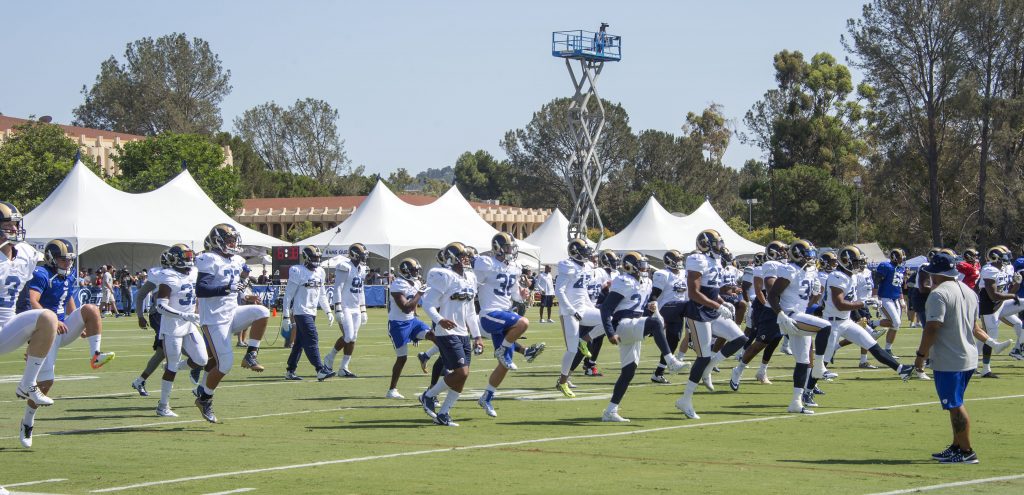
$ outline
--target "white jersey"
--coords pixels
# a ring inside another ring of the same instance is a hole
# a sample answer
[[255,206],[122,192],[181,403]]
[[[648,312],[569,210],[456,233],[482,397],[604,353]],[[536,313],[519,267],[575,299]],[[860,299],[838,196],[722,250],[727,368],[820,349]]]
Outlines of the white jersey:
[[722,270],[719,262],[717,258],[711,255],[700,253],[696,253],[688,256],[686,260],[686,271],[700,273],[701,275],[701,285],[698,289],[708,297],[713,300],[717,300],[719,296],[719,290],[723,284]]
[[858,274],[855,274],[855,290],[856,300],[860,300],[862,301],[870,297],[874,288],[873,276],[870,270],[866,268]]
[[985,289],[988,284],[985,280],[992,280],[995,284],[995,288],[997,292],[1007,292],[1012,282],[1013,276],[1013,270],[1011,266],[996,267],[989,262],[981,268],[979,280],[977,285],[981,289]]
[[32,278],[40,254],[26,243],[18,243],[13,248],[13,258],[9,258],[0,252],[0,282],[4,283],[0,291],[0,327],[4,326],[15,314],[17,301],[21,291]]
[[[168,298],[168,306],[173,310],[183,313],[194,313],[197,301],[196,288],[198,273],[196,268],[192,267],[185,273],[172,269],[164,270],[161,274],[160,285],[170,288],[170,294]],[[190,331],[189,324],[179,318],[169,315],[163,315],[161,319],[161,336],[167,336],[182,337]]]
[[[479,336],[479,319],[475,311],[474,300],[476,293],[477,282],[474,273],[467,266],[461,276],[452,270],[443,268],[432,269],[428,275],[428,284],[429,288],[424,298],[424,307],[435,324],[434,331],[436,336]],[[448,329],[443,328],[439,323],[443,318],[455,322],[455,327]]]
[[480,287],[479,291],[480,313],[485,314],[495,311],[509,311],[512,307],[512,295],[518,292],[518,279],[522,270],[519,264],[515,262],[506,263],[488,255],[477,256],[473,261],[472,268]]
[[856,296],[858,275],[849,276],[841,270],[837,269],[830,273],[824,285],[824,291],[823,300],[824,304],[823,311],[823,315],[827,318],[835,318],[848,319],[850,316],[850,310],[839,310],[835,305],[836,301],[833,295],[832,288],[837,287],[841,289],[845,299],[849,301],[855,300]]
[[238,304],[237,294],[231,293],[227,289],[238,283],[246,261],[241,256],[233,255],[227,257],[211,251],[205,251],[196,257],[196,269],[204,284],[217,288],[224,288],[223,294],[212,296],[202,296],[199,308],[199,312],[202,325],[221,324],[227,324],[232,320]]
[[612,313],[614,315],[623,312],[643,312],[645,303],[647,302],[651,294],[651,281],[646,278],[637,279],[631,275],[623,273],[618,276],[613,280],[608,293],[616,292],[623,296],[622,300],[618,304],[614,309]]
[[591,283],[588,289],[590,297],[592,303],[596,303],[602,294],[602,290],[607,282],[608,284],[617,277],[619,273],[617,270],[612,269],[610,272],[602,267],[595,267],[592,273]]
[[364,282],[367,272],[367,266],[362,263],[355,265],[348,257],[342,256],[337,258],[337,263],[335,267],[334,298],[334,304],[340,303],[345,309],[358,309],[365,306]]
[[776,271],[776,276],[781,279],[785,279],[790,282],[780,297],[780,306],[784,312],[805,312],[807,306],[814,281],[813,274],[791,263],[787,263],[783,265],[780,265]]
[[658,307],[664,307],[666,303],[677,301],[684,302],[688,300],[687,285],[687,281],[685,272],[674,273],[672,270],[665,268],[655,272],[652,277],[652,289],[657,287],[661,292],[657,300]]
[[542,272],[537,275],[534,282],[536,290],[540,291],[545,295],[554,295],[554,286],[552,278],[552,274]]
[[741,284],[740,283],[741,288],[743,282],[750,284],[746,291],[747,298],[752,302],[755,298],[754,286],[753,284],[756,273],[760,272],[760,266],[749,265],[744,268],[742,276],[740,280]]
[[727,265],[722,268],[722,285],[724,286],[728,285],[739,286],[740,279],[743,275],[743,272],[737,268],[731,265]]
[[588,261],[581,265],[570,259],[565,259],[558,263],[555,292],[559,301],[559,313],[564,316],[570,316],[581,311],[585,308],[591,306],[589,287],[593,271],[592,266]]
[[[166,271],[170,269],[162,266],[158,266],[147,269],[147,282],[153,284],[156,288],[150,294],[152,297],[148,313],[153,314],[157,312],[155,302],[159,286],[162,282],[165,270]],[[154,329],[158,331],[160,329]]]
[[327,295],[326,274],[323,268],[318,266],[311,270],[306,265],[295,265],[290,267],[284,299],[284,306],[294,315],[307,315],[316,316],[318,307],[323,308],[325,312],[331,310]]
[[408,302],[420,291],[421,285],[418,280],[410,281],[401,277],[396,277],[389,287],[389,292],[387,300],[388,306],[388,319],[391,321],[408,321],[415,318],[415,310],[408,313],[403,312],[401,308],[395,303],[391,294],[402,294]]

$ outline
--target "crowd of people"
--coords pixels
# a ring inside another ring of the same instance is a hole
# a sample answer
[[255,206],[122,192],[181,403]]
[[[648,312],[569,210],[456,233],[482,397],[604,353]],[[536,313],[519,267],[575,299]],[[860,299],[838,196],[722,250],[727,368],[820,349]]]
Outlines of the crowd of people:
[[[984,265],[976,250],[932,249],[926,264],[908,271],[904,251],[896,249],[872,271],[863,252],[853,245],[822,254],[806,239],[788,245],[775,240],[741,269],[716,230],[700,232],[694,252],[666,251],[657,270],[638,252],[594,251],[583,238],[569,241],[566,259],[535,274],[519,263],[517,239],[498,232],[486,253],[454,241],[437,252],[436,265],[427,270],[414,258],[401,259],[394,275],[370,271],[366,246],[356,242],[333,261],[333,283],[329,281],[318,246],[302,246],[299,264],[290,267],[283,299],[282,331],[293,342],[284,379],[303,380],[297,367],[304,353],[318,381],[336,377],[356,378],[352,360],[360,328],[368,323],[364,288],[367,283],[388,281],[387,328],[396,356],[385,398],[405,399],[397,388],[412,345],[426,340],[434,344],[416,356],[422,370],[432,376],[426,390],[417,400],[435,425],[458,426],[451,413],[466,385],[473,356],[482,355],[488,337],[497,362],[477,403],[488,417],[498,416],[494,399],[519,358],[531,363],[546,350],[543,342],[524,347],[519,341],[531,326],[525,313],[539,293],[539,323],[554,323],[551,313],[556,304],[565,343],[554,388],[569,398],[575,397],[572,375],[582,364],[584,376],[601,376],[598,361],[605,341],[619,350],[618,376],[601,421],[628,422],[619,408],[641,364],[641,343],[649,336],[658,350],[659,364],[651,370],[650,381],[669,385],[671,374],[689,368],[685,385],[675,405],[685,418],[699,419],[695,404],[698,388],[715,389],[713,373],[733,358],[728,386],[738,392],[746,367],[761,355],[756,381],[770,385],[767,370],[776,350],[793,357],[792,395],[787,399],[790,414],[813,414],[824,381],[838,375],[828,369],[841,347],[859,347],[861,368],[875,368],[868,355],[902,379],[931,380],[925,368],[931,367],[943,408],[950,411],[955,442],[934,457],[941,462],[978,462],[967,437],[963,394],[981,353],[983,378],[995,378],[990,357],[1012,347],[1011,357],[1024,360],[1022,345],[997,341],[1000,321],[1012,326],[1021,342],[1024,258],[1015,259],[1004,245],[987,250]],[[233,368],[235,343],[246,348],[239,366],[259,373],[265,369],[257,357],[271,312],[248,290],[250,272],[240,254],[241,236],[234,226],[220,223],[212,228],[200,253],[181,243],[163,252],[160,264],[139,275],[102,267],[95,276],[103,288],[138,286],[134,306],[140,328],[154,328],[153,356],[131,386],[141,395],[148,396],[147,379],[162,366],[157,416],[175,417],[170,400],[177,371],[187,371],[194,385],[194,402],[203,418],[216,424],[213,402],[217,386]],[[115,357],[101,350],[102,308],[88,303],[78,307],[71,293],[77,282],[74,247],[66,240],[52,239],[39,254],[26,243],[21,214],[13,204],[0,202],[0,271],[8,289],[0,294],[0,353],[12,352],[27,344],[25,370],[15,392],[29,401],[19,428],[22,445],[31,447],[36,409],[50,404],[57,350],[82,337],[88,340],[92,366],[97,369]],[[905,313],[923,315],[924,334],[914,363],[905,363],[891,352]],[[342,331],[326,355],[321,356],[316,318],[322,308],[329,327],[337,323]],[[153,299],[146,317],[143,300]],[[950,295],[961,286],[962,297]]]

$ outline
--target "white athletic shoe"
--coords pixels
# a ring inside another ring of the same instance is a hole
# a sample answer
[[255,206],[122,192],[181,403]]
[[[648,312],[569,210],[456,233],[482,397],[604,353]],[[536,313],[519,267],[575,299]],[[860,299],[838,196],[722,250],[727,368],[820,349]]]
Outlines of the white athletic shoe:
[[1000,354],[1008,348],[1013,345],[1013,340],[1008,340],[1003,342],[996,342],[992,347],[991,345],[993,354]]
[[764,384],[769,385],[773,384],[772,383],[768,377],[766,372],[761,372],[763,371],[759,370],[756,375],[755,378],[758,382]]
[[925,380],[928,381],[932,379],[923,371],[915,371],[914,373],[917,378],[921,380]]
[[688,419],[700,419],[699,415],[695,411],[692,406],[692,402],[683,398],[679,398],[675,403],[675,407],[681,411]]
[[55,402],[34,385],[27,390],[23,390],[19,383],[16,389],[16,396],[22,399],[31,400],[38,406],[49,406]]
[[20,429],[19,434],[19,438],[21,443],[24,448],[31,448],[33,440],[32,438],[33,426],[26,425],[23,423],[19,422]]
[[734,391],[738,391],[740,387],[740,382],[744,369],[739,366],[735,366],[732,370],[729,384],[731,389]]
[[685,362],[678,359],[674,356],[669,355],[666,360],[666,364],[668,371],[673,373],[677,372],[681,370],[686,366]]
[[792,401],[787,410],[789,413],[800,414],[814,414],[814,411],[806,408],[800,401]]
[[604,422],[630,422],[630,420],[619,415],[618,411],[610,411],[606,410],[603,414],[601,420]]
[[826,368],[823,374],[823,378],[830,381],[835,379],[839,377],[839,374],[834,372],[827,369]]
[[1024,360],[1024,350],[1022,350],[1022,345],[1019,345],[1009,352],[1009,356],[1016,360]]
[[156,411],[156,415],[162,417],[178,417],[178,415],[174,412],[171,409],[168,404],[158,404]]
[[328,353],[328,354],[325,358],[324,356],[323,362],[324,366],[331,370],[334,370],[334,360],[337,355],[338,354],[334,354]]
[[403,399],[405,398],[402,394],[401,395],[397,389],[389,389],[386,394],[384,398],[391,399]]
[[708,391],[714,392],[715,388],[713,382],[710,371],[706,373],[702,378],[702,383]]
[[788,355],[792,355],[792,353],[788,340],[786,340],[780,347],[780,351],[784,354]]

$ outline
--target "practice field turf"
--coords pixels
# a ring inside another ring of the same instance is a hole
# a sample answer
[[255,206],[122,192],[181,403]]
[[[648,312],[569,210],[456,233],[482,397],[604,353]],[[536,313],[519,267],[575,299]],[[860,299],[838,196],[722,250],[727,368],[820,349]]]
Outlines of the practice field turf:
[[[672,385],[652,384],[649,379],[657,354],[652,341],[645,342],[643,363],[620,409],[628,424],[601,423],[600,418],[617,375],[618,351],[606,342],[599,361],[604,377],[575,376],[577,399],[566,399],[553,389],[564,345],[557,324],[532,324],[525,344],[547,342],[548,350],[530,365],[517,354],[518,371],[509,374],[494,404],[500,416],[489,419],[475,402],[496,362],[489,351],[475,359],[467,390],[452,414],[460,428],[435,427],[414,399],[429,382],[412,357],[398,386],[406,400],[384,399],[394,354],[386,335],[384,310],[370,310],[370,323],[363,328],[351,368],[360,378],[316,381],[304,357],[299,367],[303,382],[283,381],[286,350],[269,338],[259,356],[267,371],[259,375],[236,366],[216,393],[215,409],[222,424],[207,424],[193,405],[187,374],[179,376],[171,403],[180,418],[155,417],[160,371],[148,380],[151,397],[140,397],[129,386],[149,358],[153,332],[135,327],[135,319],[105,319],[103,348],[119,356],[99,371],[89,369],[86,341],[61,349],[53,405],[37,414],[34,448],[22,450],[16,434],[25,403],[13,397],[22,366],[21,355],[0,356],[0,483],[12,490],[53,493],[198,494],[227,493],[545,493],[878,493],[992,478],[1001,480],[936,489],[933,493],[1024,493],[1024,440],[1019,423],[1024,405],[1024,364],[1001,355],[994,360],[1000,380],[973,379],[968,393],[973,438],[981,464],[941,466],[928,457],[949,444],[948,415],[938,407],[932,381],[900,381],[890,369],[858,370],[856,349],[842,349],[833,368],[841,377],[823,386],[815,416],[787,415],[793,359],[777,351],[769,371],[773,386],[755,383],[756,364],[748,369],[740,392],[728,390],[728,360],[716,376],[716,393],[699,390],[694,401],[701,420],[686,420],[672,405],[685,384],[685,375],[672,375]],[[919,341],[920,329],[903,328],[894,351],[908,361]],[[340,330],[321,328],[321,349],[327,350]]]

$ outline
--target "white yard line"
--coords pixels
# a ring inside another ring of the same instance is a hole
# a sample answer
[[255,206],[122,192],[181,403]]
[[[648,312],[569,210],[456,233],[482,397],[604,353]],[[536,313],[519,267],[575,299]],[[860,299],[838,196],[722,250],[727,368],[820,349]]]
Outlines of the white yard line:
[[205,494],[206,495],[226,495],[230,494],[247,492],[256,490],[254,488],[241,488],[237,489],[226,491],[217,492]]
[[[104,493],[201,480],[260,473],[300,469],[330,465],[362,462],[396,458],[462,451],[488,449],[542,443],[636,435],[682,429],[803,418],[811,419],[831,415],[894,409],[938,404],[936,401],[926,402],[822,412],[811,416],[799,415],[781,415],[703,423],[691,423],[662,427],[606,433],[541,438],[507,442],[403,452],[388,454],[331,460],[218,473],[156,481],[152,481],[94,490],[90,493]],[[1024,394],[1003,396],[969,399],[969,401],[998,400],[1022,398]]]
[[897,495],[922,492],[948,488],[975,485],[987,483],[1005,481],[1010,481],[1020,479],[1024,479],[1024,474],[1003,476],[947,483],[920,487],[872,494],[870,495]]
[[26,482],[7,484],[3,486],[10,488],[11,487],[29,486],[45,483],[49,483],[67,481],[67,479],[63,478],[57,478],[53,479],[50,479]]

